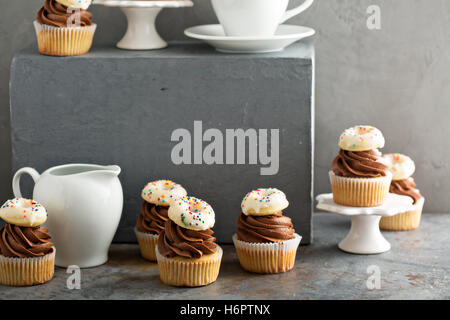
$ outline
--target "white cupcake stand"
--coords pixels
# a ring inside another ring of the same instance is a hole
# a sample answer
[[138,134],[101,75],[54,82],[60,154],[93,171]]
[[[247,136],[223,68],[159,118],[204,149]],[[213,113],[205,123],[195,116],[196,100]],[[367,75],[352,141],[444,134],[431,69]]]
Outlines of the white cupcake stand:
[[349,232],[345,238],[339,243],[338,247],[343,251],[356,254],[378,254],[391,250],[391,245],[382,235],[379,228],[379,222],[382,216],[393,216],[402,213],[414,210],[413,200],[410,197],[389,193],[385,201],[381,206],[373,207],[350,207],[337,204],[333,201],[333,197],[331,193],[329,194],[322,194],[316,197],[318,209],[351,217],[351,227]]
[[134,50],[146,50],[159,49],[167,47],[167,42],[162,39],[156,30],[155,23],[157,17],[163,8],[169,8],[192,7],[194,2],[188,0],[184,1],[171,0],[169,1],[156,1],[108,0],[96,0],[94,4],[110,7],[119,7],[123,11],[127,18],[128,24],[127,30],[123,38],[117,43],[117,47],[121,49]]

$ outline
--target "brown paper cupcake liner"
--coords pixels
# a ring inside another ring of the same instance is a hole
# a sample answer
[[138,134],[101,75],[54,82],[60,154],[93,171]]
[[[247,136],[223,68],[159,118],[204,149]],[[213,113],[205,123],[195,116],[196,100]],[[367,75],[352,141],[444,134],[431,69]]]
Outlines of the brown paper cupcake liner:
[[29,258],[13,258],[0,255],[0,284],[10,286],[31,286],[33,285],[42,284],[51,280],[54,274],[54,265],[56,249],[53,246],[53,251],[45,256]]
[[167,258],[161,255],[156,248],[156,253],[161,281],[166,284],[176,286],[196,287],[208,285],[216,281],[219,273],[223,250],[218,245],[216,253],[204,256],[198,259],[190,259],[179,257],[171,258]]
[[392,177],[392,173],[388,173],[386,177],[372,178],[354,178],[342,177],[335,175],[333,171],[330,171],[329,174],[332,190],[334,202],[342,205],[356,207],[372,207],[381,205],[384,201],[388,193]]
[[415,205],[415,210],[393,216],[389,217],[382,217],[380,221],[380,229],[390,231],[406,231],[415,229],[419,227],[423,208],[425,200],[422,196]]
[[150,261],[156,262],[157,259],[155,249],[157,245],[159,235],[141,232],[139,231],[135,228],[135,232],[139,245],[142,257]]
[[34,20],[34,25],[37,37],[39,52],[44,55],[57,56],[74,56],[84,54],[88,52],[92,45],[94,35],[97,25],[93,24],[89,26],[79,27],[64,27],[66,28],[57,27],[41,24]]
[[295,238],[281,243],[251,243],[239,240],[236,233],[233,236],[233,240],[240,263],[245,270],[256,273],[269,274],[286,272],[290,270],[294,267],[297,249],[302,237],[295,233]]

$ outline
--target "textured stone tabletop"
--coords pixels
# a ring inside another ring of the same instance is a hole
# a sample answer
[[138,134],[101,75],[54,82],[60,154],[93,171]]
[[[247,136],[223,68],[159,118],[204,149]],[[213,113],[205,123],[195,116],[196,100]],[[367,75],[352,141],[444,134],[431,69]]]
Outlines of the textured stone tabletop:
[[[101,267],[81,270],[81,290],[69,290],[66,286],[68,275],[65,269],[57,268],[54,279],[45,285],[26,288],[15,288],[0,286],[0,296],[4,299],[191,299],[361,299],[450,299],[450,261],[449,236],[450,214],[425,214],[420,229],[409,232],[384,232],[385,237],[392,243],[392,250],[381,255],[363,256],[344,253],[337,248],[337,244],[345,235],[349,228],[350,222],[348,218],[330,214],[320,213],[314,215],[314,243],[299,249],[295,268],[291,272],[274,275],[257,275],[246,272],[240,268],[234,249],[231,245],[224,245],[224,257],[218,281],[211,285],[199,288],[175,288],[167,286],[160,282],[156,264],[150,263],[140,258],[137,244],[114,244],[111,249],[109,262]],[[371,274],[367,272],[368,266],[378,266],[381,274],[381,289],[368,290],[366,283]]]

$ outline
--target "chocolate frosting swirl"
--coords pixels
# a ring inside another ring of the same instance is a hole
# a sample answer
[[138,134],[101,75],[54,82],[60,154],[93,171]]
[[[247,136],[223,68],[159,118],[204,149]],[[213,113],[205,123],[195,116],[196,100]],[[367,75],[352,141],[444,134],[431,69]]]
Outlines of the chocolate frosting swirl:
[[25,227],[9,224],[5,224],[0,230],[1,239],[0,240],[0,246],[1,254],[6,257],[16,257],[20,258],[37,257],[43,256],[52,252],[53,243],[50,242],[51,237],[48,233],[48,229],[41,227]]
[[248,216],[242,213],[238,216],[237,223],[237,231],[238,239],[246,242],[259,243],[272,243],[286,241],[295,238],[294,234],[295,232],[291,219],[282,215],[281,211],[275,214],[263,216],[254,216],[250,215]]
[[136,227],[139,232],[154,234],[159,234],[164,228],[165,223],[168,219],[168,207],[157,206],[148,202],[144,201],[142,205],[141,213],[138,217]]
[[[67,21],[72,21],[73,25],[77,19],[75,18],[76,12],[69,10],[69,13],[67,7],[59,3],[54,0],[45,0],[43,7],[38,11],[37,16],[37,21],[42,24],[58,27],[68,27]],[[78,9],[80,13],[80,26],[88,26],[92,25],[92,14],[86,10],[82,9]]]
[[338,155],[333,160],[331,168],[335,175],[343,177],[362,178],[373,178],[386,176],[388,171],[388,166],[382,162],[381,152],[377,149],[374,149],[366,151],[354,152],[341,149]]
[[400,195],[404,195],[409,196],[414,199],[414,204],[416,204],[419,199],[423,197],[422,196],[419,191],[420,190],[415,189],[416,185],[413,178],[409,178],[401,180],[393,180],[391,183],[389,192],[394,193]]
[[165,225],[165,229],[160,234],[158,240],[158,250],[161,255],[169,258],[179,256],[187,258],[199,258],[204,255],[216,253],[217,244],[213,242],[217,239],[212,236],[214,232],[210,229],[198,231],[180,227],[171,220],[168,220]]

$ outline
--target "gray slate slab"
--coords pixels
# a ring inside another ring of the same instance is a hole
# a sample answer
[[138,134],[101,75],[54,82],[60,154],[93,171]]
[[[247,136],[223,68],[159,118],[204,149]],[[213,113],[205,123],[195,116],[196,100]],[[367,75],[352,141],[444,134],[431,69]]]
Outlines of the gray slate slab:
[[[220,54],[203,44],[177,44],[163,50],[138,52],[123,51],[115,48],[95,48],[87,55],[76,57],[49,57],[38,55],[34,49],[25,50],[14,57],[11,72],[11,100],[13,163],[14,171],[26,165],[42,171],[54,165],[75,163],[119,164],[122,168],[121,178],[125,195],[125,206],[121,222],[115,238],[115,242],[136,242],[133,230],[141,205],[140,191],[147,181],[163,178],[170,178],[182,184],[189,193],[207,201],[214,207],[217,216],[215,230],[219,241],[229,243],[236,227],[235,220],[240,211],[240,202],[247,191],[257,187],[278,187],[287,194],[291,206],[284,213],[293,219],[296,230],[303,236],[303,243],[310,243],[311,237],[314,102],[313,98],[314,50],[311,44],[295,44],[283,52],[260,55],[242,55]],[[178,143],[170,141],[173,130],[184,128],[192,133],[195,120],[202,121],[203,131],[215,127],[225,134],[226,129],[279,129],[279,172],[275,175],[267,176],[260,175],[261,165],[246,164],[224,165],[189,164],[175,165],[171,159],[171,150]],[[31,180],[24,179],[23,188],[31,193]]]

